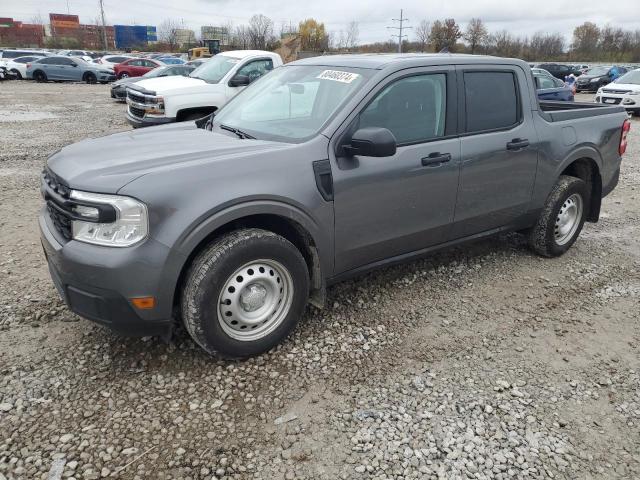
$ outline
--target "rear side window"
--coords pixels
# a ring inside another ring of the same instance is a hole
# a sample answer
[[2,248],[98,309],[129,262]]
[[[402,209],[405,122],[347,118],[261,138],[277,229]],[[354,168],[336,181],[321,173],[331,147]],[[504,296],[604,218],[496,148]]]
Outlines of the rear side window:
[[444,136],[446,113],[446,74],[437,73],[411,76],[400,79],[392,83],[382,90],[360,115],[360,128],[367,127],[383,127],[389,129],[394,135],[398,144],[417,143],[431,140]]
[[466,119],[466,132],[470,133],[491,130],[503,129],[513,126],[519,122],[519,109],[515,76],[513,72],[498,71],[490,72],[464,72]]

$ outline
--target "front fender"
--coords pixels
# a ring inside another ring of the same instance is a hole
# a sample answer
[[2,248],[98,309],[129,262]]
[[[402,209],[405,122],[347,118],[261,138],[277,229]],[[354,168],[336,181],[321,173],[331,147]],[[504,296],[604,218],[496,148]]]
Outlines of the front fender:
[[233,221],[249,216],[263,214],[275,215],[295,222],[299,225],[310,235],[321,254],[321,258],[326,258],[330,255],[329,249],[330,241],[320,227],[318,222],[308,213],[299,206],[279,200],[269,199],[255,199],[227,206],[224,208],[194,222],[191,227],[179,238],[174,247],[177,253],[182,256],[189,256],[199,244],[215,231],[221,227]]

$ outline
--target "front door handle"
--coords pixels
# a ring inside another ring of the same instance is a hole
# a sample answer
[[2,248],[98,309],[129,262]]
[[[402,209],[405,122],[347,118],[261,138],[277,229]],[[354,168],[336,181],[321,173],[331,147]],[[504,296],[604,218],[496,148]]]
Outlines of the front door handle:
[[519,150],[528,147],[530,143],[527,139],[523,139],[517,138],[507,143],[507,149],[510,150]]
[[451,154],[447,153],[434,152],[423,158],[422,157],[421,162],[422,166],[438,166],[451,160]]

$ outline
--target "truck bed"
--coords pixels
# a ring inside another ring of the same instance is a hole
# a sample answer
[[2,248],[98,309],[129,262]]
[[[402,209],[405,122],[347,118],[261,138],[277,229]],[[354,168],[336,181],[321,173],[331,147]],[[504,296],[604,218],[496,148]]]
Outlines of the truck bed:
[[553,101],[539,101],[540,113],[546,120],[551,122],[562,121],[620,113],[625,111],[624,107],[617,105],[606,105],[597,103],[575,102]]

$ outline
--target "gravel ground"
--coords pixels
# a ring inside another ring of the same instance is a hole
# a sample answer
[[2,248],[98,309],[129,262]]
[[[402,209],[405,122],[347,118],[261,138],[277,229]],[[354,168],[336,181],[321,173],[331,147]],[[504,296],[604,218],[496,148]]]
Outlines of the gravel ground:
[[60,303],[48,276],[37,233],[39,174],[47,156],[70,142],[126,129],[123,106],[108,99],[108,85],[39,84],[23,81],[0,84],[0,407],[0,480],[60,478],[187,479],[286,479],[535,478],[588,479],[640,477],[640,335],[637,324],[640,299],[640,134],[640,122],[635,118],[619,187],[604,201],[601,222],[586,225],[579,242],[562,259],[542,259],[529,252],[518,235],[505,235],[442,253],[414,263],[387,269],[330,288],[326,310],[309,308],[297,332],[279,348],[261,357],[238,363],[210,359],[184,335],[167,344],[155,338],[124,339],[75,316]]

